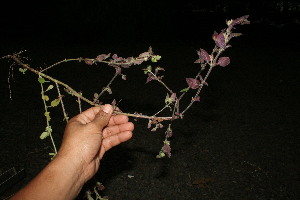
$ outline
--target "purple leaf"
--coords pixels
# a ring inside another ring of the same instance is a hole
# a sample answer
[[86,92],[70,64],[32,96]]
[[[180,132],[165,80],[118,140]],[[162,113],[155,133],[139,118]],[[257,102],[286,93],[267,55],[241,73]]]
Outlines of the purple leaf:
[[148,73],[148,77],[146,83],[150,82],[151,81],[156,79],[156,78],[152,73]]
[[194,98],[193,97],[193,101],[201,102],[200,101],[200,97],[198,96]]
[[230,58],[228,57],[221,57],[218,59],[218,63],[217,64],[223,67],[227,66],[230,62]]
[[125,68],[129,68],[131,66],[130,62],[129,64],[127,63],[123,63],[125,64],[121,64],[121,67]]
[[245,15],[245,16],[240,17],[234,20],[233,19],[232,25],[233,23],[233,26],[237,24],[241,24],[242,25],[247,24],[251,24],[249,23],[251,22],[246,19],[250,16],[249,15]]
[[216,38],[215,42],[217,46],[224,49],[226,46],[224,34],[222,31]]
[[84,60],[87,65],[91,65],[94,64],[93,60],[90,59],[86,59]]
[[197,59],[194,63],[200,63],[201,61],[201,59]]
[[110,56],[110,52],[109,54],[101,54],[97,56],[95,60],[99,62],[104,60],[108,58]]
[[121,68],[119,67],[115,67],[116,73],[117,74],[121,74]]
[[193,89],[195,89],[199,88],[200,82],[199,80],[191,78],[186,78],[186,82],[187,82],[189,87]]
[[165,143],[163,147],[162,146],[162,150],[166,155],[167,153],[167,155],[170,159],[171,155],[171,149],[170,145]]
[[199,55],[200,59],[200,63],[204,63],[204,61],[209,62],[210,62],[210,57],[208,53],[203,49],[199,49],[201,50],[196,53]]
[[118,58],[117,54],[115,54],[111,57],[115,60]]
[[174,102],[176,98],[176,93],[172,93],[170,97]]
[[173,133],[171,128],[168,128],[167,131],[167,138],[168,138],[172,137]]

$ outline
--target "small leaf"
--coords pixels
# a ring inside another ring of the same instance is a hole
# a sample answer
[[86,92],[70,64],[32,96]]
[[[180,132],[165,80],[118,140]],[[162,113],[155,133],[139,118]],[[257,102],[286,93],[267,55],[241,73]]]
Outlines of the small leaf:
[[94,63],[95,62],[91,59],[85,59],[84,62],[88,65],[93,65]]
[[156,78],[152,73],[148,73],[148,77],[146,83],[147,83],[153,80],[156,80]]
[[40,139],[42,139],[42,140],[49,136],[51,134],[48,132],[44,132],[40,135]]
[[108,58],[109,56],[110,58],[110,53],[108,54],[101,54],[97,56],[95,60],[99,62],[104,60]]
[[51,101],[51,107],[56,107],[58,104],[59,106],[60,100],[61,99],[53,99],[55,100]]
[[49,85],[47,89],[44,91],[46,92],[54,88],[54,86],[53,85]]
[[155,157],[157,158],[161,158],[165,157],[165,153],[161,151],[162,152],[158,152],[160,153]]
[[170,159],[171,155],[171,149],[169,141],[166,141],[163,147],[162,146],[162,150]]
[[151,60],[152,62],[156,62],[161,59],[161,56],[157,55],[153,56],[152,55]]
[[42,84],[46,82],[44,78],[43,77],[39,77],[38,80],[40,84]]
[[51,120],[50,113],[51,112],[45,112],[44,115],[45,116],[47,121],[50,121]]
[[191,78],[186,78],[186,82],[187,82],[190,88],[195,89],[199,88],[200,82],[199,80]]
[[47,126],[45,130],[46,131],[50,133],[52,133],[52,129],[51,126]]
[[183,89],[179,92],[187,92],[189,89],[189,87]]
[[25,68],[19,68],[19,71],[24,74],[26,74],[24,73],[28,70]]
[[215,41],[216,45],[219,47],[224,49],[226,46],[226,44],[224,34],[222,31],[217,37]]
[[192,101],[196,101],[199,102],[200,101],[200,97],[198,96],[194,98],[192,98]]
[[223,67],[227,66],[230,62],[230,58],[228,57],[221,57],[218,59],[218,63],[217,64]]
[[210,62],[211,59],[209,54],[203,49],[199,49],[201,50],[196,53],[198,54],[200,58],[200,62],[203,63],[205,62],[203,61]]
[[46,101],[50,100],[49,99],[49,96],[45,95],[42,95],[42,99]]

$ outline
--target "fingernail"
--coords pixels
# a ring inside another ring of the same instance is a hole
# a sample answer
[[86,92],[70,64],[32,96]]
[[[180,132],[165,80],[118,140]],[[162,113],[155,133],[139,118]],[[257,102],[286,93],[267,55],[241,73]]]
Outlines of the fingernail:
[[103,106],[102,110],[106,113],[107,113],[107,114],[111,112],[111,106],[108,104],[107,104]]

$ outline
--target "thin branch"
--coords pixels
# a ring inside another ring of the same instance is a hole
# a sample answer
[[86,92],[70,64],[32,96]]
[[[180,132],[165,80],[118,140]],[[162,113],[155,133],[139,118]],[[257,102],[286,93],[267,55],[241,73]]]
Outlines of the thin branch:
[[[40,84],[41,86],[41,93],[44,106],[45,112],[46,113],[44,114],[49,113],[48,110],[48,106],[46,105],[46,101],[44,97],[43,99],[44,93],[44,88],[42,83]],[[55,156],[57,153],[57,151],[56,146],[54,140],[52,136],[52,131],[50,131],[49,134],[49,136],[51,140],[54,150]],[[47,127],[50,127],[50,124],[47,116],[45,114]]]
[[110,87],[110,86],[115,79],[115,78],[120,74],[116,72],[110,81],[107,85],[106,87],[105,86],[103,90],[102,88],[102,90],[98,96],[94,99],[93,103],[96,103],[97,101],[100,97],[106,90],[106,88],[111,88]]
[[72,88],[66,84],[54,78],[36,70],[32,68],[28,65],[23,63],[18,57],[17,55],[8,55],[9,58],[11,58],[20,65],[25,68],[31,71],[36,74],[48,79],[58,84],[63,86],[64,87],[73,95],[79,98],[89,104],[95,106],[99,106],[99,105],[94,103],[81,95],[76,91]]
[[147,73],[151,73],[151,76],[152,74],[155,78],[155,80],[162,84],[172,95],[173,93],[173,91],[162,81],[156,76],[157,75],[150,71]]
[[59,97],[57,97],[61,100],[60,101],[62,108],[64,116],[64,118],[68,124],[68,118],[65,108],[63,101],[63,96],[61,94],[58,83],[56,82],[55,82],[57,90]]
[[81,58],[77,58],[75,59],[65,59],[56,63],[55,63],[52,65],[40,71],[41,72],[43,72],[52,68],[55,66],[59,65],[59,64],[68,62],[73,61],[79,61],[80,59]]

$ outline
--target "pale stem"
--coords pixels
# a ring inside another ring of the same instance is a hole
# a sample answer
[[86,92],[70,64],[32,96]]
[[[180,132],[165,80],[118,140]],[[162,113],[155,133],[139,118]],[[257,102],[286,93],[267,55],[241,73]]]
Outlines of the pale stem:
[[64,118],[68,124],[68,119],[65,108],[63,101],[63,96],[61,94],[58,83],[56,82],[55,82],[57,90],[59,97],[57,97],[61,100],[60,101],[62,108],[64,116]]
[[[41,90],[42,98],[44,105],[45,113],[48,112],[48,108],[46,104],[46,100],[43,98],[44,94],[44,90],[42,82],[40,85],[41,85]],[[53,139],[52,134],[50,131],[49,136],[50,138],[53,146],[55,155],[57,154],[57,151],[56,146]],[[48,120],[46,116],[46,119],[47,127],[51,126],[50,125]]]
[[151,73],[156,79],[154,80],[156,80],[160,83],[172,94],[173,94],[173,92],[164,82],[159,79],[158,78],[153,72],[149,71],[149,73]]
[[82,113],[81,101],[79,97],[77,101],[78,102],[79,110],[80,113]]
[[154,116],[158,115],[160,113],[167,108],[171,108],[170,107],[169,105],[173,103],[167,103],[163,108],[153,115]]

